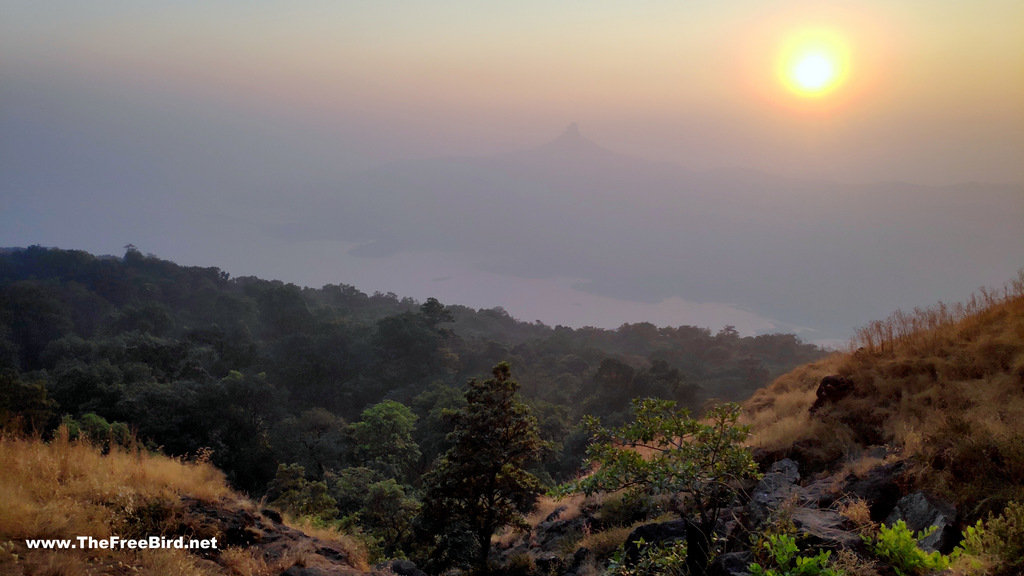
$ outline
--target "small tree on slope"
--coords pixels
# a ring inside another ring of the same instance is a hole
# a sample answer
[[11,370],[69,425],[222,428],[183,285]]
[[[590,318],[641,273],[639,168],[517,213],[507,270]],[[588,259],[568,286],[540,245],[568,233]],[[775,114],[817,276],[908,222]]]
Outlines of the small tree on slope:
[[691,418],[688,410],[677,410],[675,402],[655,399],[633,400],[634,422],[612,430],[604,429],[597,418],[587,417],[584,422],[591,432],[594,442],[588,449],[588,460],[597,467],[591,475],[560,487],[559,493],[613,491],[623,489],[654,494],[681,496],[679,510],[687,521],[687,567],[690,574],[703,574],[709,561],[711,537],[721,511],[734,495],[736,482],[745,477],[755,477],[759,474],[750,452],[742,445],[749,433],[747,427],[738,425],[740,407],[736,404],[719,405],[711,409],[703,421]]
[[493,378],[483,382],[471,381],[466,395],[467,407],[449,415],[455,429],[449,436],[452,446],[424,480],[426,488],[422,512],[425,521],[439,530],[439,556],[446,554],[443,549],[448,543],[458,541],[458,531],[471,533],[478,547],[475,565],[479,573],[485,573],[493,534],[500,528],[508,525],[525,527],[524,514],[531,510],[543,488],[537,478],[525,468],[538,460],[545,445],[539,435],[537,421],[530,415],[529,408],[517,399],[518,384],[511,379],[509,363],[501,363],[493,368]]

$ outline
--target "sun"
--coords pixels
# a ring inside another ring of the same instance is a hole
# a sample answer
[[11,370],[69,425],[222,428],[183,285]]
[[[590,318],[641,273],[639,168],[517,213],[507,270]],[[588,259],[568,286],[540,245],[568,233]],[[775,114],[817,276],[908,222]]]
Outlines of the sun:
[[848,74],[849,62],[849,54],[846,45],[837,33],[821,30],[806,30],[793,35],[785,42],[779,58],[778,69],[780,80],[792,92],[799,96],[807,98],[819,98],[833,92],[843,84]]

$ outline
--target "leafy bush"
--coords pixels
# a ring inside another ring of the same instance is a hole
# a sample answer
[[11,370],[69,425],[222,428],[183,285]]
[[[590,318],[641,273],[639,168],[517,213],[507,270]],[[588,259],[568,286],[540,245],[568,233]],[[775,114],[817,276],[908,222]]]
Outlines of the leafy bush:
[[626,491],[613,494],[604,499],[597,515],[601,522],[608,526],[627,526],[649,518],[657,512],[658,508],[650,495],[646,494]]
[[967,528],[964,532],[964,537],[961,547],[965,555],[985,557],[995,562],[999,568],[1007,568],[1024,566],[1024,504],[1012,501],[1000,515],[984,521],[979,520],[976,525]]
[[268,496],[273,497],[269,504],[290,514],[300,517],[310,517],[314,520],[318,519],[324,521],[334,519],[338,513],[336,501],[329,495],[326,483],[322,481],[312,482],[306,480],[304,469],[301,465],[295,464],[288,465],[280,464],[275,479],[271,482]]
[[737,481],[760,476],[750,450],[745,444],[749,434],[749,427],[739,424],[740,405],[727,404],[711,407],[703,419],[692,418],[688,409],[678,409],[676,402],[648,398],[633,400],[634,421],[619,428],[604,429],[599,419],[588,416],[584,420],[594,442],[587,450],[589,463],[599,465],[591,475],[556,488],[556,494],[583,493],[590,495],[596,492],[628,489],[635,493],[658,494],[677,494],[686,497],[678,499],[681,514],[693,520],[686,537],[690,546],[687,562],[691,573],[702,573],[710,560],[714,528],[722,511],[735,494]]
[[877,535],[873,538],[863,537],[865,541],[876,556],[890,563],[899,576],[907,576],[915,574],[923,574],[929,570],[942,570],[948,568],[950,564],[950,558],[938,552],[927,553],[918,547],[918,542],[936,530],[935,526],[914,535],[907,527],[905,521],[900,520],[890,528],[882,524]]
[[772,568],[765,568],[758,563],[752,563],[748,568],[752,576],[842,576],[844,572],[828,567],[830,551],[821,551],[815,556],[810,557],[798,555],[799,551],[794,537],[785,534],[769,535],[768,541],[763,543],[763,547],[769,552],[770,561],[776,566]]

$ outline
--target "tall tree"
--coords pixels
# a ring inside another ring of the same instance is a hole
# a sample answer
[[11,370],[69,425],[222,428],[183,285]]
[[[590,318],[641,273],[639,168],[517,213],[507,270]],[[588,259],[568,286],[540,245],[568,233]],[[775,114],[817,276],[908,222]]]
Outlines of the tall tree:
[[405,482],[420,457],[420,450],[413,438],[413,434],[418,417],[405,405],[393,400],[386,400],[362,411],[361,421],[352,425],[353,436],[357,444],[358,455],[364,465],[379,472],[385,477],[391,477]]
[[450,538],[454,532],[469,532],[476,541],[477,548],[476,569],[485,574],[493,534],[503,526],[525,527],[524,514],[532,508],[543,489],[538,479],[525,468],[539,460],[545,445],[539,434],[537,422],[526,405],[518,400],[519,385],[512,379],[509,364],[503,361],[492,369],[493,377],[483,382],[472,380],[465,395],[467,403],[466,407],[449,415],[455,430],[448,436],[453,445],[426,477],[423,516],[446,528],[447,533],[439,544],[442,549],[459,538]]

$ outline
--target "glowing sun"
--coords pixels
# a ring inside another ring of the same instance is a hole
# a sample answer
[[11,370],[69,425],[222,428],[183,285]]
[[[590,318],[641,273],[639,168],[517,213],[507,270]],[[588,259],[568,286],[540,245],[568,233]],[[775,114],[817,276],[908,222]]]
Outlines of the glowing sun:
[[813,98],[824,96],[842,85],[848,73],[849,60],[848,51],[844,43],[836,34],[818,30],[802,32],[793,36],[785,43],[779,59],[778,70],[781,81],[790,90],[799,96]]

